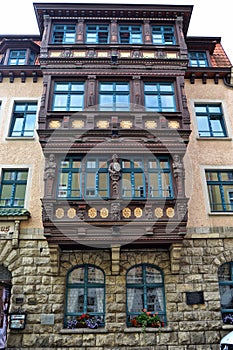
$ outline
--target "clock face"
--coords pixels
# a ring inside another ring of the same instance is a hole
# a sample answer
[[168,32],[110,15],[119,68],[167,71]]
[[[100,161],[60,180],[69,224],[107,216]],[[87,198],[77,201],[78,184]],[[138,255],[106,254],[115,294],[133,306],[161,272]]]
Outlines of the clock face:
[[120,164],[116,162],[116,163],[113,164],[113,167],[115,171],[120,171]]

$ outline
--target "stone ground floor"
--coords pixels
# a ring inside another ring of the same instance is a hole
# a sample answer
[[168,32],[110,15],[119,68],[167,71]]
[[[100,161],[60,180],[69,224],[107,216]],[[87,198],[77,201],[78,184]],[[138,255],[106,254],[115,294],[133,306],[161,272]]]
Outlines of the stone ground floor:
[[[10,272],[11,282],[10,313],[15,312],[19,309],[27,314],[25,329],[7,329],[7,349],[18,350],[33,349],[60,350],[65,349],[94,350],[129,350],[133,349],[152,350],[219,350],[219,342],[222,337],[233,329],[232,325],[224,325],[222,320],[220,298],[218,274],[219,268],[224,263],[233,261],[233,241],[231,231],[222,230],[218,232],[200,233],[190,230],[184,239],[182,245],[177,245],[172,249],[168,247],[132,250],[121,247],[117,254],[118,258],[108,249],[88,249],[63,251],[54,246],[48,247],[47,242],[39,230],[33,232],[22,231],[17,245],[13,245],[11,238],[1,239],[0,244],[0,261],[2,266]],[[87,264],[99,267],[105,273],[105,326],[94,329],[64,329],[64,306],[66,302],[67,284],[66,277],[69,271],[76,266]],[[143,333],[140,328],[128,327],[126,323],[126,275],[130,268],[142,264],[147,264],[158,267],[164,276],[164,294],[166,309],[167,325],[159,330],[147,328]],[[197,293],[201,293],[203,300],[189,303],[187,297],[188,293]]]

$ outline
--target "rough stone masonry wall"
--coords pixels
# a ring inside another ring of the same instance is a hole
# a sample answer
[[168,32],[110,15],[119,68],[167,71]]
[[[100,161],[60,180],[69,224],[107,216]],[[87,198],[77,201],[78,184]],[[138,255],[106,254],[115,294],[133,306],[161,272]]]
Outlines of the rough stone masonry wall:
[[[19,249],[11,249],[11,241],[0,241],[1,259],[12,273],[12,292],[11,309],[15,309],[15,298],[23,295],[24,301],[22,308],[28,313],[26,329],[22,331],[10,331],[8,337],[8,350],[33,349],[60,350],[64,349],[95,350],[128,350],[132,349],[153,350],[219,350],[219,341],[229,330],[222,330],[217,272],[219,266],[224,262],[233,260],[232,239],[185,239],[180,264],[180,272],[176,274],[171,274],[169,251],[165,249],[132,251],[121,248],[120,274],[114,277],[111,273],[110,251],[109,250],[62,252],[60,256],[60,268],[57,274],[54,269],[55,253],[50,254],[46,241],[38,237],[38,239],[21,240]],[[63,315],[65,296],[65,276],[70,267],[83,263],[91,263],[100,267],[106,272],[106,328],[94,330],[85,329],[73,330],[63,330]],[[153,330],[141,334],[140,329],[126,328],[125,323],[125,275],[128,268],[137,263],[152,263],[163,269],[165,277],[165,289],[168,326],[160,332]],[[204,291],[205,305],[187,305],[185,291]],[[54,325],[41,325],[41,314],[55,314],[55,320]]]

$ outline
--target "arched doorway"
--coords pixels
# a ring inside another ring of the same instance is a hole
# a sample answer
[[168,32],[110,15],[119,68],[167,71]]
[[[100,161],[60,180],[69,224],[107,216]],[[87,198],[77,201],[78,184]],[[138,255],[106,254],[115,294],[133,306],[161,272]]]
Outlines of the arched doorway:
[[0,265],[0,349],[5,349],[6,345],[7,337],[8,315],[9,305],[10,300],[11,280],[11,274],[9,270],[5,267],[2,265]]

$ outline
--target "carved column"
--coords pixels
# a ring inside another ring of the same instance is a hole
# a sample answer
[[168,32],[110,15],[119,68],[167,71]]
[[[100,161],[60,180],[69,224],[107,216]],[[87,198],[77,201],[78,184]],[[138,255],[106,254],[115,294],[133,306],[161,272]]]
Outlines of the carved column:
[[181,198],[185,197],[184,188],[184,170],[183,161],[180,156],[181,155],[175,154],[173,157],[173,161],[172,165],[173,169],[173,174],[176,182],[177,192],[177,198]]
[[121,168],[120,164],[118,160],[119,159],[117,155],[115,153],[112,157],[112,162],[110,163],[108,171],[109,171],[111,181],[112,197],[116,199],[120,198],[119,197],[119,181],[121,177]]
[[150,22],[147,20],[148,21],[144,21],[144,40],[145,44],[152,44],[151,30],[150,26]]
[[190,116],[188,108],[187,99],[184,86],[185,86],[184,78],[183,76],[181,77],[177,77],[177,83],[178,95],[180,96],[180,100],[179,98],[181,104],[180,109],[182,112],[182,117],[183,129],[189,129],[190,127]]
[[50,154],[49,157],[45,158],[45,168],[44,172],[45,190],[45,198],[51,198],[53,195],[54,182],[56,174],[56,168],[57,166],[54,154]]
[[79,20],[78,22],[77,29],[77,43],[83,43],[84,41],[84,22],[83,20]]
[[132,77],[133,81],[133,104],[140,105],[142,105],[142,98],[141,87],[141,83],[140,81],[141,77],[139,76],[134,76]]
[[40,57],[43,58],[48,56],[48,50],[47,50],[49,42],[49,35],[51,23],[51,19],[49,15],[44,15],[44,30],[41,43]]
[[96,97],[95,99],[96,76],[92,75],[90,75],[89,77],[88,75],[87,86],[87,99],[86,103],[87,107],[90,107],[95,105],[95,103]]
[[183,18],[181,17],[177,17],[176,24],[178,35],[178,39],[179,43],[178,43],[180,47],[180,58],[187,59],[188,59],[188,54],[186,42],[184,37],[183,28]]
[[117,22],[116,20],[112,20],[111,22],[110,29],[110,43],[118,43],[118,29]]

